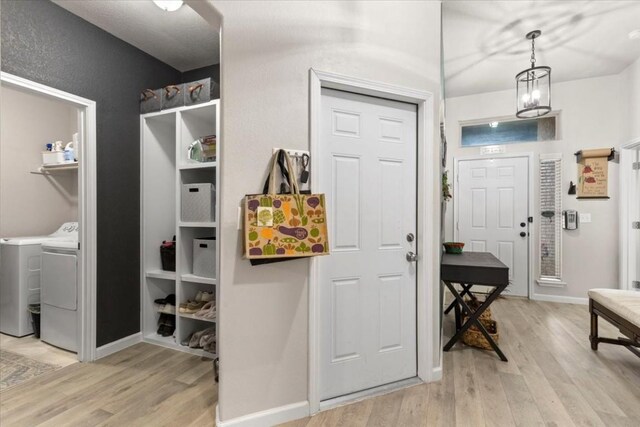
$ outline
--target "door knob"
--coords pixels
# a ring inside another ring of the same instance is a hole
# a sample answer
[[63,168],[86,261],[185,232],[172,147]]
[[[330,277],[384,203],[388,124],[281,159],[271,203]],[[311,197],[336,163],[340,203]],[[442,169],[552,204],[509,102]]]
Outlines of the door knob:
[[406,255],[406,260],[410,262],[413,262],[417,261],[417,254],[416,254],[413,252],[408,252]]
[[523,237],[527,236],[526,235],[526,233],[524,232],[520,232],[520,236]]

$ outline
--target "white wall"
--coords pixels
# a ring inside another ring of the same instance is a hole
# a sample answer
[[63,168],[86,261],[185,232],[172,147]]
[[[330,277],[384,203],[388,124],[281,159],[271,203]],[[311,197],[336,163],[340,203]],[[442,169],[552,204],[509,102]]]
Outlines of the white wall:
[[[535,285],[534,294],[568,297],[586,298],[588,289],[595,287],[616,288],[618,284],[618,163],[609,162],[609,200],[581,200],[567,194],[570,181],[577,182],[577,170],[576,159],[573,153],[581,149],[616,147],[624,140],[627,123],[622,111],[626,108],[621,76],[616,75],[554,84],[552,88],[552,108],[561,112],[561,139],[557,141],[506,145],[506,153],[534,152],[533,184],[538,182],[539,166],[539,155],[543,153],[562,153],[562,173],[563,209],[574,209],[581,213],[591,213],[592,222],[583,224],[575,231],[562,231],[563,247],[562,279],[567,283],[565,288],[557,289]],[[461,148],[459,121],[515,115],[514,90],[508,90],[447,99],[447,127],[448,149],[447,169],[453,170],[453,157],[480,155],[480,148]],[[447,239],[453,239],[453,205],[451,201],[447,208],[445,232]],[[539,234],[534,233],[534,278],[539,276]],[[536,184],[534,207],[530,214],[539,222],[539,192]]]
[[[242,249],[240,233],[237,229],[238,207],[244,195],[261,189],[272,147],[309,149],[309,68],[313,68],[433,92],[435,101],[439,99],[439,38],[440,2],[349,2],[301,1],[229,2],[214,2],[223,15],[222,66],[222,209],[220,225],[225,249],[221,257],[221,334],[220,338],[221,380],[219,394],[220,419],[227,420],[258,411],[308,400],[308,261],[304,260],[254,267],[241,257]],[[435,149],[432,170],[437,169],[437,155]]]
[[46,143],[61,140],[65,143],[71,141],[76,125],[77,110],[55,100],[3,86],[0,93],[1,128],[0,141],[0,236],[8,237],[49,234],[57,229],[63,222],[77,221],[77,171],[70,171],[50,176],[29,173],[42,165],[42,153]]
[[626,100],[627,106],[623,113],[627,122],[625,138],[625,142],[633,139],[640,138],[640,58],[639,58],[620,74],[622,81],[623,89],[622,98]]

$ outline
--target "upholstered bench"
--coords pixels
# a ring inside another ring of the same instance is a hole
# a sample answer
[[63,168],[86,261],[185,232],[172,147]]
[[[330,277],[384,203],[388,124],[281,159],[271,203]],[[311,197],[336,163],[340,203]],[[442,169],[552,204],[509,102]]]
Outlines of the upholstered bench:
[[[591,316],[591,329],[590,340],[592,349],[596,351],[600,342],[625,346],[635,354],[640,357],[640,351],[636,349],[640,347],[640,292],[614,289],[593,289],[588,292],[589,296],[589,308]],[[628,337],[617,339],[598,337],[598,316],[603,318],[618,328],[622,334]]]

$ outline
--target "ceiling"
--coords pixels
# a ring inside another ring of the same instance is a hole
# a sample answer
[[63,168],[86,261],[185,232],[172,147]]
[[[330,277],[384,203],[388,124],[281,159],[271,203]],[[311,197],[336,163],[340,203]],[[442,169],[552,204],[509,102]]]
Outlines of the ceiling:
[[174,12],[167,12],[159,8],[150,0],[87,1],[67,0],[53,0],[53,2],[91,23],[182,72],[219,63],[219,35],[205,20],[186,4]]
[[529,67],[531,44],[524,35],[534,29],[542,29],[542,36],[536,40],[536,65],[549,65],[552,69],[552,82],[566,81],[620,73],[630,64],[640,57],[640,39],[631,40],[628,35],[633,30],[640,29],[640,1],[445,1],[443,5],[443,41],[446,97],[453,97],[514,88],[515,74]]

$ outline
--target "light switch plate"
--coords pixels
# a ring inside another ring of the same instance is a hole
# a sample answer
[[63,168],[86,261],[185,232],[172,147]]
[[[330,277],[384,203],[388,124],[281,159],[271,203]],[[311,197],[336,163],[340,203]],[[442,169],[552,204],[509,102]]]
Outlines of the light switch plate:
[[591,223],[591,214],[589,213],[580,213],[579,215],[579,219],[580,223]]

